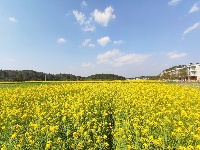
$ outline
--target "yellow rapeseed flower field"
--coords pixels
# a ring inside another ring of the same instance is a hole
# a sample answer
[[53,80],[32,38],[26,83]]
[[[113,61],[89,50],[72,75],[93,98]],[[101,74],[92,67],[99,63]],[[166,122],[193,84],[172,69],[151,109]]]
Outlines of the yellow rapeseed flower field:
[[0,146],[1,150],[9,150],[14,149],[18,150],[31,149],[53,149],[98,150],[115,149],[119,150],[148,149],[200,149],[200,88],[173,85],[148,82],[144,83],[136,82],[120,82],[97,82],[95,83],[89,82],[54,84],[48,84],[19,86],[0,88]]

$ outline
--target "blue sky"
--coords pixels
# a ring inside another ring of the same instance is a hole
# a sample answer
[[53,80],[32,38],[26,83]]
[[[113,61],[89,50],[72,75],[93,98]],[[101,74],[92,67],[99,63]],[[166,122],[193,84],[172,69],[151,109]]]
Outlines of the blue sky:
[[164,70],[175,65],[185,65],[200,62],[200,1],[196,0],[136,0],[76,0],[28,0],[0,0],[0,69],[7,70],[33,70],[48,73],[64,73],[85,76],[100,73],[110,73],[130,77],[146,75],[157,75]]

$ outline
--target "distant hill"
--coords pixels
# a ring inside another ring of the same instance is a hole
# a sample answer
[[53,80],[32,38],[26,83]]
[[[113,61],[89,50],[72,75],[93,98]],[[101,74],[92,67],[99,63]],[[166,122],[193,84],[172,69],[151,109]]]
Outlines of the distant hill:
[[186,65],[177,65],[179,66],[174,66],[164,70],[161,72],[166,72],[170,71],[175,70],[178,68],[182,68],[180,69],[184,68],[188,68],[187,67]]
[[179,66],[174,66],[164,70],[159,74],[160,79],[164,79],[167,80],[165,79],[176,80],[186,80],[188,75],[187,70],[187,66],[185,65],[177,65]]
[[86,77],[77,76],[70,74],[47,74],[42,72],[38,72],[31,70],[0,70],[0,81],[32,81],[30,80],[39,81],[44,81],[45,79],[51,81],[57,81],[74,80],[123,80],[127,79],[125,77],[112,74],[97,74]]
[[89,76],[88,75],[87,79],[92,80],[125,80],[126,78],[125,77],[112,74],[97,74]]

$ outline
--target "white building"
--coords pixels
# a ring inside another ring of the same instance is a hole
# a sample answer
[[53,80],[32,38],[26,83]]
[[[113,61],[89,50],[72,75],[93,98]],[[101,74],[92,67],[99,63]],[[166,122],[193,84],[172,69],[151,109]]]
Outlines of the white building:
[[188,74],[188,79],[191,80],[196,80],[200,81],[200,64],[198,63],[195,64],[191,63],[187,66]]

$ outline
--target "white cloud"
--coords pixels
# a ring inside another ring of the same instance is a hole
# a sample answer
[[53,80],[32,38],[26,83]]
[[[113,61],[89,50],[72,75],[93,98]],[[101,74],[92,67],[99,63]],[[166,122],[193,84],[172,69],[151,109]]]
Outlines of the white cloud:
[[193,30],[194,30],[200,27],[200,22],[198,22],[188,28],[183,32],[183,35],[185,35]]
[[[108,7],[103,11],[105,12],[102,12],[97,9],[94,10],[92,14],[91,12],[91,16],[87,18],[84,14],[85,13],[80,12],[76,10],[73,10],[73,13],[78,23],[82,26],[82,30],[85,31],[95,31],[96,27],[95,29],[94,23],[96,22],[102,25],[103,26],[107,26],[109,22],[111,19],[115,19],[115,15],[112,14],[114,10],[111,6],[109,7]],[[87,4],[84,0],[81,4],[83,7],[87,6]],[[70,14],[66,14],[67,17]]]
[[63,38],[59,38],[57,41],[57,43],[65,43],[67,41]]
[[95,66],[91,63],[82,63],[81,66],[84,67],[92,67]]
[[87,46],[87,44],[90,48],[94,48],[96,46],[93,44],[89,44],[91,40],[92,39],[85,39],[83,43],[82,41],[82,46]]
[[9,17],[9,21],[12,22],[16,22],[16,19],[13,17]]
[[102,37],[102,38],[97,40],[98,44],[100,44],[102,46],[106,46],[107,43],[112,41],[110,39],[107,35],[106,37]]
[[95,26],[92,25],[92,18],[91,17],[87,19],[83,13],[81,12],[76,11],[78,10],[73,10],[73,13],[76,19],[81,26],[83,26],[82,30],[85,31],[94,31],[95,30]]
[[89,44],[90,49],[91,48],[94,48],[96,46],[93,44]]
[[91,26],[86,26],[83,28],[81,29],[84,31],[95,31],[95,26],[93,26],[89,25]]
[[105,52],[105,53],[97,55],[97,63],[99,64],[103,63],[112,65],[113,66],[121,66],[126,64],[130,64],[139,63],[145,61],[149,56],[150,58],[150,55],[138,54],[133,54],[135,53],[129,54],[128,54],[121,52],[117,49],[113,49],[113,50]]
[[176,59],[184,57],[188,54],[184,53],[179,53],[179,55],[176,51],[172,51],[172,52],[167,53],[167,56],[171,59]]
[[168,2],[168,5],[170,5],[174,6],[180,3],[182,1],[180,0],[170,0],[172,1]]
[[109,22],[111,19],[115,19],[116,16],[112,14],[114,10],[111,6],[109,7],[108,7],[103,11],[105,12],[102,12],[97,9],[96,8],[92,14],[92,17],[93,15],[95,21],[100,24],[104,26],[107,26]]
[[86,7],[87,5],[87,4],[84,0],[81,4],[82,7]]
[[73,13],[77,20],[80,24],[81,25],[83,25],[84,24],[86,19],[85,15],[81,12],[76,11],[78,10],[73,10]]
[[195,3],[191,9],[190,9],[189,13],[191,13],[195,12],[199,10],[198,3]]
[[114,45],[115,44],[119,45],[125,42],[122,40],[117,40],[119,41],[114,41]]
[[92,39],[86,39],[84,40],[86,41],[82,42],[82,46],[87,46],[88,44],[91,40]]

